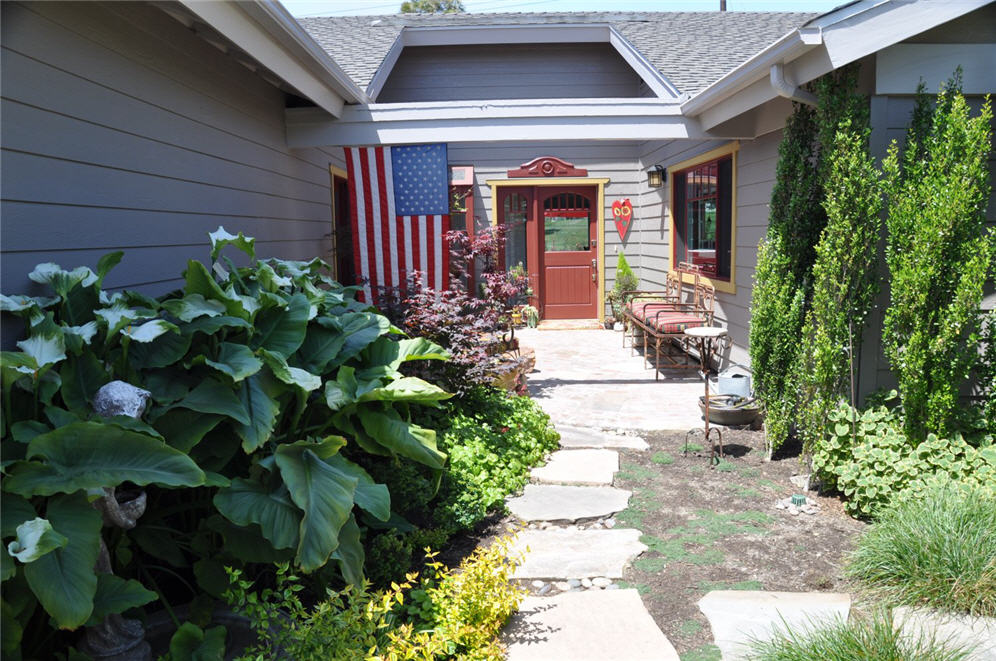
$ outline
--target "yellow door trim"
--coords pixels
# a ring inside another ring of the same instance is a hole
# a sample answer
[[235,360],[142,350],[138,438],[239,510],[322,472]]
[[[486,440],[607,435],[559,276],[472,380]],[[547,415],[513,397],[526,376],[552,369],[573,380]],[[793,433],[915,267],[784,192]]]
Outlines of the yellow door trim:
[[605,219],[604,215],[605,197],[605,185],[610,182],[609,178],[562,177],[537,179],[531,178],[496,180],[486,180],[486,184],[491,188],[491,198],[492,206],[491,225],[497,224],[498,214],[498,189],[504,187],[539,187],[595,185],[597,189],[597,207],[596,232],[598,239],[596,255],[598,262],[598,293],[597,313],[599,322],[604,320],[605,295]]
[[[701,280],[713,285],[717,291],[736,295],[737,219],[737,192],[739,141],[733,141],[687,160],[671,165],[667,169],[669,183],[674,181],[673,174],[706,162],[729,155],[732,159],[731,224],[731,252],[730,281],[709,278],[705,276],[700,276]],[[674,195],[669,193],[668,208],[671,220],[669,235],[669,250],[668,259],[671,272],[677,274],[676,266],[673,262],[675,245],[675,230]],[[684,282],[693,282],[694,276],[687,274],[680,274]]]

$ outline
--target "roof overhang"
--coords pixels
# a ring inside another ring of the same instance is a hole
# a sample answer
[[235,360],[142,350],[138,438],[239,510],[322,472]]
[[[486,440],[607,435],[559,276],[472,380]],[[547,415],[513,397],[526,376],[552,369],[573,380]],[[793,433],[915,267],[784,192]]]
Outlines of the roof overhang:
[[682,99],[678,89],[652,65],[642,54],[610,24],[588,24],[568,24],[473,26],[407,27],[403,28],[385,57],[366,90],[368,96],[375,100],[385,85],[405,47],[469,45],[577,43],[609,43],[659,99]]
[[799,86],[836,69],[989,4],[989,0],[860,0],[812,20],[806,25],[789,33],[711,85],[682,105],[682,113],[699,119],[704,130],[709,131],[786,94],[775,82],[774,67],[778,67],[778,75],[791,86]]
[[287,141],[290,147],[417,144],[428,142],[477,142],[575,140],[658,140],[708,137],[700,130],[697,120],[682,116],[679,105],[655,99],[555,99],[488,101],[462,101],[346,106],[339,120],[331,120],[326,114],[311,108],[291,108],[286,110]]
[[314,40],[280,3],[274,0],[230,0],[205,2],[201,0],[177,0],[179,4],[201,21],[211,27],[324,111],[336,117],[341,117],[345,103],[369,103],[367,96]]

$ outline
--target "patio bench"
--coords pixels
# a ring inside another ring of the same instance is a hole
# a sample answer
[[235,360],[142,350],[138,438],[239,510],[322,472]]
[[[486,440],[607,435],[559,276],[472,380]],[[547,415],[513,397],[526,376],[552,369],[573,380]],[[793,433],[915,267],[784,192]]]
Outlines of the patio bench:
[[[664,291],[632,291],[623,293],[623,341],[625,345],[627,331],[631,338],[631,346],[635,351],[638,329],[642,335],[645,360],[650,360],[649,350],[652,344],[654,358],[655,380],[659,379],[659,370],[663,368],[674,369],[696,369],[700,364],[691,358],[692,347],[684,333],[687,328],[712,325],[714,315],[715,289],[712,285],[701,281],[699,269],[694,265],[681,263],[676,273],[668,273]],[[682,276],[685,272],[694,275],[693,281],[689,283],[683,282]]]

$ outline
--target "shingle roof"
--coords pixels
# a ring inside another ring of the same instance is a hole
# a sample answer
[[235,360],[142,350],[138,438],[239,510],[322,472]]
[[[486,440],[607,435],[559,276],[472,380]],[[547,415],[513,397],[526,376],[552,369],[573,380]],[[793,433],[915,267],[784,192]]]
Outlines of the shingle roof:
[[382,16],[318,17],[298,19],[301,24],[353,79],[361,87],[366,88],[404,26],[473,26],[602,23],[610,24],[682,92],[694,95],[785,34],[818,15],[814,13],[777,12],[574,12],[570,13],[443,14],[429,15],[405,14]]

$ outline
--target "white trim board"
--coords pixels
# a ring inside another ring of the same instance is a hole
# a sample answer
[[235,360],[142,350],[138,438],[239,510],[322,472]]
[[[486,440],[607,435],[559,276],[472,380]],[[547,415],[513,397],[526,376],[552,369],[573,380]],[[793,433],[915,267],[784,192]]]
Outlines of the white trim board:
[[684,100],[675,86],[659,71],[627,40],[608,24],[545,24],[541,25],[523,25],[414,27],[404,26],[395,40],[365,91],[370,98],[376,100],[391,74],[404,48],[408,46],[431,46],[515,44],[588,43],[609,43],[658,98],[670,100]]
[[473,104],[466,102],[415,104],[383,104],[368,106],[346,106],[342,119],[334,120],[319,110],[307,108],[290,108],[285,111],[288,144],[291,148],[391,144],[416,144],[426,142],[478,142],[572,140],[656,140],[700,138],[704,136],[696,120],[682,117],[676,104],[647,103],[648,99],[572,99],[540,102],[503,101]]

